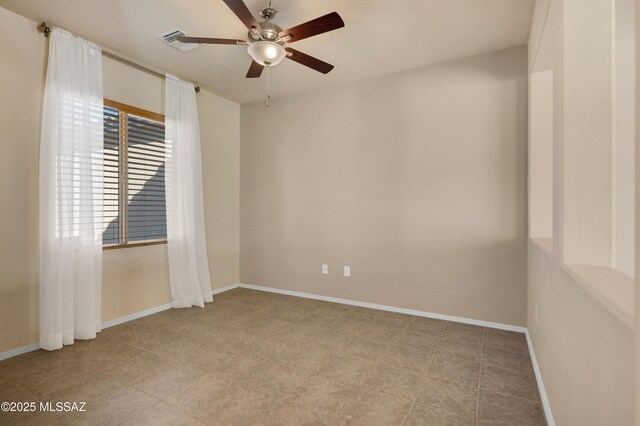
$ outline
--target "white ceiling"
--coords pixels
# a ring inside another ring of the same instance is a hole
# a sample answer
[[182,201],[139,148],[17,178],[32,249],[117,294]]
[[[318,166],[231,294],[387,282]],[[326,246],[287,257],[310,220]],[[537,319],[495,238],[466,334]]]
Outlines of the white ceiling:
[[[285,29],[336,10],[347,24],[345,28],[294,43],[292,47],[336,66],[331,73],[324,75],[288,60],[271,69],[271,92],[273,97],[316,89],[527,43],[534,0],[273,0],[273,7],[279,11],[273,22]],[[0,0],[0,5],[36,21],[43,20],[145,63],[198,83],[228,99],[241,103],[263,99],[266,92],[266,73],[259,79],[245,79],[251,59],[243,46],[204,46],[184,54],[155,38],[158,33],[177,27],[192,36],[246,39],[246,28],[221,0]],[[256,17],[269,0],[245,0],[246,4]]]

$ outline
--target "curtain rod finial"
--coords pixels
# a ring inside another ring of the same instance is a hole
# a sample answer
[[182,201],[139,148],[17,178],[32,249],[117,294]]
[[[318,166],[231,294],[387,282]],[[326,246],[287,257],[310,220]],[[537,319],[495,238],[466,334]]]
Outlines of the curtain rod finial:
[[195,86],[195,92],[198,93],[200,92],[200,88],[199,86]]
[[51,27],[49,27],[43,20],[43,22],[39,24],[37,28],[40,33],[44,33],[42,34],[46,37],[48,37],[51,31]]

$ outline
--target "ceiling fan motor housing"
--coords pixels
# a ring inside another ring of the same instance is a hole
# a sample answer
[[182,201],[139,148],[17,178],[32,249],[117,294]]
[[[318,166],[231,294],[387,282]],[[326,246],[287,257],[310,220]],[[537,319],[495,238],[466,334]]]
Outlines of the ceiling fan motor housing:
[[256,32],[252,29],[249,33],[249,38],[256,41],[259,40],[264,40],[275,41],[278,37],[281,32],[282,32],[282,28],[268,21],[258,23],[259,27]]

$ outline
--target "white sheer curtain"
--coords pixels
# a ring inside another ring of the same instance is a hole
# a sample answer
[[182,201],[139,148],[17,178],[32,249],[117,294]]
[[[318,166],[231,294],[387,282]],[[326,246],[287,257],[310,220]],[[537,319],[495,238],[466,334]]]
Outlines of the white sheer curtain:
[[40,348],[54,350],[73,343],[75,339],[93,339],[101,328],[102,216],[103,184],[103,123],[102,118],[103,98],[101,50],[96,45],[75,37],[63,30],[55,29],[51,32],[43,112],[40,153],[39,199],[40,237]]
[[212,302],[210,275],[208,264],[205,236],[199,122],[195,91],[193,84],[182,81],[168,74],[166,78],[165,105],[166,157],[165,174],[168,249],[171,287],[174,307],[179,308],[194,306],[204,307],[204,302]]

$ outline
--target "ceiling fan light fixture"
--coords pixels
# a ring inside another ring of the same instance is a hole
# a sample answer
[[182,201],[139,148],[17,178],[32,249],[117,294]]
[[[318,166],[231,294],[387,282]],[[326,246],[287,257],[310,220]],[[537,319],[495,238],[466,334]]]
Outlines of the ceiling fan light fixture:
[[257,21],[243,0],[222,0],[248,29],[247,40],[199,37],[178,36],[177,40],[183,43],[222,45],[248,45],[248,53],[253,59],[245,78],[259,78],[265,68],[279,64],[285,57],[304,66],[324,74],[330,72],[334,67],[330,64],[296,50],[289,47],[291,43],[341,28],[345,26],[344,22],[337,12],[332,12],[301,24],[284,30],[271,21],[276,16],[277,11],[271,7],[271,0],[269,0],[269,6],[259,14],[266,20],[262,22]]
[[256,41],[258,42],[251,43],[248,48],[248,52],[255,61],[261,65],[266,66],[271,66],[279,64],[283,60],[286,55],[285,49],[279,43],[268,41]]

